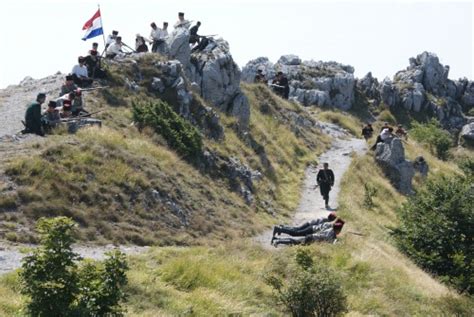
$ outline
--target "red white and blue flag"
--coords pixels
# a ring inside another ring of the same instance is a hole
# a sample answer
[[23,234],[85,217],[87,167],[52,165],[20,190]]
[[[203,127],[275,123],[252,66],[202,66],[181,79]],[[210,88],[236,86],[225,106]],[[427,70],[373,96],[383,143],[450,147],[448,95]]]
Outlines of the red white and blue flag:
[[86,32],[82,39],[82,40],[86,40],[103,34],[103,31],[101,19],[100,9],[98,9],[94,16],[90,19],[84,24],[83,28]]

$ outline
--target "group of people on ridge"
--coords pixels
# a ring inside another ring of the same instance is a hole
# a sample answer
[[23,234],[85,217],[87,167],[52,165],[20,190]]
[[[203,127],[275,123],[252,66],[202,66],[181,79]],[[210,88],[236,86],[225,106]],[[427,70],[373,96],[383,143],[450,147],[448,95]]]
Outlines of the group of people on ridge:
[[[371,148],[371,150],[375,150],[378,143],[382,143],[394,137],[403,138],[406,140],[408,139],[408,134],[401,124],[398,125],[396,130],[387,123],[389,122],[384,122],[379,134],[377,136],[375,143]],[[365,126],[364,126],[361,133],[365,140],[367,141],[373,136],[374,130],[371,124],[369,123]]]
[[[124,47],[129,49],[137,53],[150,52],[147,43],[151,45],[151,52],[158,53],[163,55],[167,54],[169,49],[166,41],[169,35],[168,30],[168,22],[164,21],[161,28],[154,22],[150,23],[151,30],[149,38],[146,38],[140,34],[136,34],[135,43],[135,47],[134,49],[123,43],[122,38],[117,30],[113,30],[111,35],[107,37],[105,52],[107,58],[112,59],[117,56],[122,57],[128,53],[124,51]],[[206,41],[208,44],[208,40],[206,37],[198,35],[198,30],[202,23],[198,21],[193,27],[190,28],[191,22],[185,19],[183,12],[178,12],[178,20],[174,25],[174,29],[183,28],[190,29],[190,34],[189,42],[193,47],[193,51],[197,50],[201,50],[204,43],[201,42]]]

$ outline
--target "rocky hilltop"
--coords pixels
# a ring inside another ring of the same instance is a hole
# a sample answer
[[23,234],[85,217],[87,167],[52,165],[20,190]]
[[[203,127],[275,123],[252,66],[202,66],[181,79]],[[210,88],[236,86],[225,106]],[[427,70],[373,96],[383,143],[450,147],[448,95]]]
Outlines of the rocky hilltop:
[[262,69],[268,79],[273,78],[276,72],[281,71],[287,75],[290,87],[290,99],[297,101],[306,106],[314,105],[332,107],[344,110],[350,110],[357,101],[358,92],[375,107],[387,107],[393,111],[405,111],[415,113],[421,113],[426,116],[437,118],[444,127],[458,133],[462,128],[467,138],[472,133],[470,127],[465,125],[471,120],[467,115],[474,105],[474,82],[466,79],[452,80],[448,78],[449,72],[449,66],[440,64],[438,57],[433,53],[425,52],[409,59],[408,68],[397,72],[392,79],[386,78],[380,81],[369,73],[361,79],[354,78],[354,67],[333,62],[311,61],[302,61],[297,55],[283,55],[275,64],[269,61],[265,56],[249,61],[243,69],[243,81],[252,82],[256,73],[257,69]]

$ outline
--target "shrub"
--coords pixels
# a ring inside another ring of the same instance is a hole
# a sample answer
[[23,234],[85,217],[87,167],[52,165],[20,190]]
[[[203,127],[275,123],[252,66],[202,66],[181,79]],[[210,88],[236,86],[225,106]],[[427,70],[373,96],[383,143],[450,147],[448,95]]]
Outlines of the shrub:
[[474,158],[470,157],[464,157],[458,161],[458,165],[465,174],[465,175],[469,176],[473,176],[474,174]]
[[399,248],[424,268],[440,276],[443,281],[450,283],[462,291],[473,294],[474,274],[474,238],[472,232],[474,225],[474,192],[472,188],[472,178],[457,176],[448,178],[442,177],[428,181],[423,189],[407,201],[401,208],[399,215],[401,225],[394,233]]
[[291,315],[295,317],[318,316],[338,316],[347,311],[347,303],[338,279],[334,272],[321,265],[315,265],[313,259],[306,250],[298,250],[295,260],[296,265],[289,269],[285,278],[277,274],[270,274],[265,277],[266,283],[274,289],[276,298],[279,304],[282,304]]
[[177,151],[181,155],[188,159],[197,156],[201,153],[202,145],[202,139],[198,130],[192,125],[180,116],[165,102],[160,100],[152,102],[133,102],[133,120],[141,127],[149,126],[157,133],[163,136],[166,140],[169,146]]
[[365,191],[364,194],[364,202],[363,204],[366,208],[371,209],[375,206],[375,202],[374,204],[373,199],[376,195],[378,191],[376,187],[368,183],[365,183],[364,186]]
[[20,273],[21,283],[21,292],[30,298],[26,309],[31,316],[102,316],[112,313],[116,316],[121,314],[120,302],[125,296],[121,289],[127,282],[125,274],[127,266],[124,256],[119,250],[109,254],[103,265],[88,263],[79,268],[77,263],[79,256],[72,250],[74,222],[65,216],[51,219],[41,218],[38,222],[37,228],[40,238],[41,245],[23,260],[22,269]]
[[446,131],[441,128],[439,123],[434,119],[433,119],[427,123],[422,124],[417,122],[412,122],[412,127],[410,133],[416,140],[429,146],[430,150],[437,155],[438,158],[445,160],[447,157],[449,148],[450,148],[453,142],[450,134]]

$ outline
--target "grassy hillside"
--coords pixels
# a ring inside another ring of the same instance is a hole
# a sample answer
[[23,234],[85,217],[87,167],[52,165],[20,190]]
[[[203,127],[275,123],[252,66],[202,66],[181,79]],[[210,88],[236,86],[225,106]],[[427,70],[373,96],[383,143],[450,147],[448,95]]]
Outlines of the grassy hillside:
[[[216,173],[203,171],[200,166],[182,158],[168,146],[164,138],[149,128],[140,132],[132,124],[131,103],[139,101],[143,102],[156,100],[157,95],[147,89],[150,77],[159,75],[158,71],[149,65],[157,61],[148,56],[138,61],[144,79],[138,91],[123,89],[124,76],[130,76],[137,66],[112,67],[111,88],[86,94],[86,104],[89,111],[103,110],[98,115],[105,127],[98,129],[85,129],[72,136],[60,130],[56,135],[49,136],[46,141],[21,146],[32,150],[21,156],[11,156],[2,169],[13,186],[13,191],[0,186],[0,237],[15,242],[35,242],[34,223],[39,217],[65,215],[73,218],[80,226],[79,239],[103,243],[132,243],[142,245],[192,245],[253,235],[276,217],[288,217],[298,202],[300,184],[304,170],[329,144],[329,139],[313,127],[297,127],[289,118],[290,114],[312,120],[306,110],[297,104],[289,103],[276,96],[265,86],[244,86],[251,105],[251,116],[249,132],[241,133],[233,117],[219,112],[220,122],[224,129],[224,139],[218,140],[209,138],[202,132],[204,149],[224,158],[235,159],[241,164],[261,173],[263,177],[253,182],[253,203],[248,205],[229,180]],[[172,92],[167,90],[160,99],[174,103]],[[207,106],[201,98],[195,95],[194,108]]]

